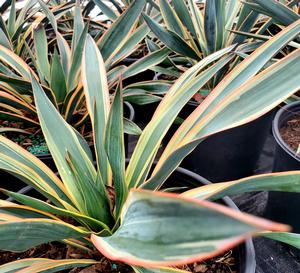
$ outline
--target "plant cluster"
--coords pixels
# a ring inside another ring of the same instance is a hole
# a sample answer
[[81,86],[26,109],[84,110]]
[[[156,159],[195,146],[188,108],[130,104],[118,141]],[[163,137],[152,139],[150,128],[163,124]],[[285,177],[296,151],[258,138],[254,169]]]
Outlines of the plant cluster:
[[[300,51],[298,42],[300,23],[297,6],[299,1],[291,1],[286,5],[273,0],[240,2],[233,0],[209,1],[203,6],[192,0],[154,1],[136,0],[107,4],[102,1],[27,1],[23,8],[17,9],[14,0],[5,2],[0,11],[5,12],[10,8],[7,19],[0,20],[0,114],[2,120],[16,121],[24,123],[23,129],[3,128],[1,132],[42,132],[59,174],[54,172],[38,158],[5,136],[0,136],[0,169],[8,172],[32,187],[40,194],[40,198],[4,189],[0,191],[15,201],[0,200],[0,250],[20,252],[44,243],[59,241],[91,253],[96,249],[108,259],[124,263],[136,273],[185,272],[180,266],[210,258],[238,245],[252,236],[264,236],[300,247],[300,235],[288,232],[289,227],[230,209],[213,201],[229,195],[253,191],[277,191],[300,192],[300,171],[266,174],[233,181],[203,186],[176,193],[165,187],[165,183],[187,155],[210,136],[255,120],[286,100],[299,90]],[[0,266],[0,272],[60,272],[66,269],[94,265],[100,262],[92,259],[55,260],[40,258],[22,259]],[[159,102],[153,117],[142,131],[124,117],[123,105],[124,101],[140,104]],[[209,93],[192,114],[184,120],[161,154],[160,149],[162,141],[184,106],[203,89],[209,89]],[[124,131],[133,132],[140,135],[131,157],[126,161],[125,154]],[[149,70],[172,76],[177,79],[145,81],[139,78],[140,73]],[[96,5],[104,19],[94,19],[88,15]],[[92,134],[93,147],[84,138],[87,132]],[[139,56],[130,65],[126,65],[126,57]],[[288,14],[276,13],[272,5],[278,6]],[[281,29],[276,33],[268,32],[274,25]]]

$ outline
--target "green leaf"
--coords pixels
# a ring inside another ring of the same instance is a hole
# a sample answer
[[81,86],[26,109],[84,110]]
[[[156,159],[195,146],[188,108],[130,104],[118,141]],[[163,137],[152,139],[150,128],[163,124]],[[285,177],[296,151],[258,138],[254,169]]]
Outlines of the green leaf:
[[24,251],[32,247],[45,243],[53,241],[57,241],[65,239],[74,238],[81,238],[88,235],[90,233],[81,229],[66,223],[60,221],[45,219],[27,219],[23,220],[4,222],[0,222],[0,234],[3,234],[0,239],[0,249],[2,250],[20,252]]
[[66,96],[67,92],[66,80],[64,72],[57,50],[55,48],[54,53],[52,58],[51,71],[51,77],[50,86],[54,93],[57,101],[58,103],[62,103],[64,100]]
[[11,262],[0,266],[0,272],[3,273],[14,273],[17,271],[15,270],[20,270],[29,266],[42,263],[50,260],[46,259],[47,258],[37,258],[33,259],[29,258],[30,259],[23,259]]
[[183,24],[185,25],[186,29],[190,31],[193,35],[195,37],[197,36],[193,22],[191,18],[191,15],[189,11],[188,7],[185,2],[186,1],[178,0],[173,0],[172,2],[174,6],[175,11],[178,16]]
[[192,198],[201,199],[206,199],[215,200],[223,197],[247,192],[264,191],[273,191],[296,192],[300,192],[300,187],[299,183],[300,177],[300,171],[292,171],[288,172],[265,174],[252,176],[234,181],[230,182],[226,182],[208,185],[190,190],[183,193],[184,196]]
[[[134,30],[134,31],[126,41],[124,44],[114,56],[111,61],[112,63],[116,63],[120,61],[131,54],[146,36],[148,33],[149,35],[150,30],[145,21],[143,24]],[[161,17],[160,13],[158,15],[153,18],[158,21]]]
[[15,31],[16,12],[16,9],[15,0],[12,0],[11,3],[9,16],[8,21],[7,29],[10,36],[11,37],[12,37]]
[[0,169],[7,171],[15,175],[26,182],[30,185],[34,186],[34,188],[41,192],[55,204],[61,206],[65,204],[64,202],[70,202],[69,208],[71,206],[71,202],[66,194],[64,186],[54,173],[42,162],[30,153],[15,143],[0,135]]
[[196,52],[179,36],[175,33],[164,28],[152,19],[152,18],[145,14],[143,14],[143,16],[148,25],[152,31],[158,38],[164,44],[169,48],[174,51],[184,56],[186,56],[195,60],[199,60],[200,59]]
[[114,184],[114,188],[116,196],[116,216],[118,216],[123,205],[126,199],[128,193],[127,188],[125,181],[125,152],[124,141],[123,118],[123,105],[121,89],[121,82],[117,88],[113,102],[111,108],[108,120],[105,135],[105,147],[112,171],[112,173]]
[[27,259],[23,259],[8,263],[0,266],[0,273],[16,273],[14,272],[22,273],[40,273],[38,272],[47,273],[60,272],[67,269],[84,267],[92,265],[97,263],[97,261],[86,259],[75,259],[55,260],[39,258],[31,258]]
[[128,119],[124,118],[123,117],[124,129],[124,133],[131,135],[139,135],[143,132],[142,131],[135,123]]
[[134,0],[128,7],[109,28],[102,36],[98,43],[99,48],[105,62],[109,62],[125,43],[127,39],[131,36],[131,33],[134,28],[145,5],[145,0]]
[[68,92],[72,91],[73,90],[77,87],[80,80],[80,71],[82,59],[82,56],[85,43],[88,30],[88,25],[85,25],[84,29],[83,29],[74,49],[73,53],[72,58],[70,69],[68,76]]
[[57,32],[56,34],[57,44],[59,49],[61,61],[65,76],[68,76],[70,71],[71,61],[71,51],[69,46],[67,42],[60,33]]
[[12,50],[12,46],[10,41],[8,37],[6,36],[4,31],[0,28],[0,44],[9,49]]
[[165,59],[166,59],[170,52],[171,51],[167,48],[163,48],[147,55],[144,57],[140,59],[128,67],[124,73],[123,74],[123,79],[133,76],[146,70],[160,63]]
[[300,249],[300,234],[284,232],[263,232],[259,234],[267,238],[285,243],[297,248]]
[[177,34],[183,39],[187,36],[185,32],[184,27],[181,22],[179,18],[170,4],[167,0],[159,0],[159,4],[160,8],[166,27],[173,32]]
[[216,46],[217,44],[216,37],[218,29],[217,28],[217,21],[216,0],[210,0],[205,3],[204,25],[204,29],[207,42],[207,45],[210,53],[214,52],[215,51],[217,47]]
[[[32,87],[34,94],[36,108],[43,133],[49,149],[62,179],[71,199],[78,209],[82,213],[99,220],[109,225],[111,220],[108,197],[107,198],[105,187],[103,183],[97,183],[97,174],[89,155],[86,151],[87,142],[67,123],[45,95],[37,81],[32,76]],[[60,132],[58,135],[52,132]]]
[[110,109],[109,93],[105,68],[103,60],[99,50],[92,37],[88,34],[83,54],[82,67],[82,78],[88,111],[91,119],[94,135],[94,142],[96,153],[97,163],[103,183],[109,184],[109,165],[104,145],[104,135]]
[[117,231],[111,236],[107,237],[99,237],[93,234],[91,238],[96,248],[104,255],[111,260],[117,260],[132,265],[136,265],[145,267],[168,266],[177,266],[202,260],[209,258],[235,246],[256,233],[260,231],[269,230],[279,231],[288,229],[287,226],[274,223],[241,213],[226,207],[208,202],[182,198],[177,194],[140,191],[132,191],[129,196],[122,212],[121,219],[121,225]]
[[42,75],[42,80],[44,83],[50,81],[50,65],[48,59],[48,46],[46,34],[44,27],[41,25],[34,29],[33,35],[34,37],[35,54],[38,72]]
[[265,12],[265,14],[271,16],[272,18],[273,19],[279,23],[284,25],[287,26],[293,23],[299,19],[300,19],[300,16],[287,6],[277,1],[272,0],[268,0],[264,1],[253,0],[252,2],[256,3],[261,9],[259,10]]
[[48,203],[32,197],[25,195],[4,190],[2,190],[3,193],[10,197],[11,197],[18,202],[31,208],[37,209],[37,210],[56,215],[70,217],[74,219],[85,226],[93,228],[93,230],[99,230],[104,229],[109,230],[109,228],[103,223],[95,219],[82,214],[76,211],[70,207],[69,210],[67,209],[60,208]]
[[30,80],[30,73],[34,73],[28,65],[17,55],[12,51],[1,45],[0,46],[0,60],[5,63],[7,64],[14,69],[23,77],[27,80]]
[[72,40],[71,49],[72,53],[74,54],[75,49],[77,46],[79,40],[84,28],[84,23],[83,18],[81,12],[81,8],[78,0],[76,3],[74,14],[75,12],[74,19],[74,27]]
[[56,18],[55,17],[53,13],[51,11],[48,6],[44,1],[40,0],[38,0],[38,2],[41,7],[43,11],[47,17],[52,26],[52,27],[56,34],[57,30],[58,31]]
[[118,16],[114,11],[114,10],[107,5],[101,0],[93,0],[93,1],[108,18],[112,20],[116,20],[118,17]]

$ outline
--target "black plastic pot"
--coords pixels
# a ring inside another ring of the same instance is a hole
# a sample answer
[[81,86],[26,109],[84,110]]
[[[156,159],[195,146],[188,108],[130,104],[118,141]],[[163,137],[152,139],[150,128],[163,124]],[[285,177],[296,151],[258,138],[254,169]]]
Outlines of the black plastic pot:
[[[22,181],[16,177],[7,172],[0,170],[0,188],[4,188],[4,189],[16,192],[25,193],[30,193],[34,194],[37,192],[30,186],[28,186]],[[50,153],[49,154],[37,155],[38,158],[55,172],[57,171],[57,169]],[[134,110],[131,104],[127,102],[124,102],[124,114],[129,120],[133,121],[135,116],[134,111]],[[124,134],[125,152],[126,156],[128,152],[129,139],[127,134]],[[6,195],[0,193],[0,198],[2,199],[6,198]],[[95,156],[93,146],[91,146],[91,149],[93,153],[93,156]]]
[[154,102],[144,105],[139,105],[135,104],[133,105],[135,114],[135,122],[142,127],[145,127],[150,121],[151,120],[156,109],[159,104],[159,102]]
[[[276,145],[275,150],[275,156],[274,161],[273,172],[289,171],[294,170],[300,170],[300,157],[296,155],[296,152],[291,149],[285,142],[282,138],[280,134],[280,129],[286,125],[287,121],[291,119],[295,114],[300,114],[300,102],[296,102],[285,106],[280,109],[277,113],[273,121],[272,130]],[[300,193],[276,192],[269,192],[269,197],[266,212],[266,216],[270,219],[288,224],[293,227],[293,232],[300,233]]]
[[300,170],[300,157],[296,155],[296,152],[291,149],[285,142],[282,138],[280,134],[280,129],[286,125],[288,120],[290,120],[296,114],[300,114],[300,102],[296,102],[287,105],[281,108],[277,113],[273,121],[272,131],[274,139],[275,139],[276,143],[275,153],[274,164],[273,168],[274,172],[283,171],[296,170]]
[[[253,244],[252,239],[248,239],[245,243],[237,247],[233,250],[237,263],[237,273],[254,273],[256,268],[255,252]],[[184,168],[178,167],[174,173],[169,177],[165,185],[167,187],[181,187],[194,188],[203,185],[211,184],[208,180]],[[225,197],[221,199],[221,203],[235,210],[239,210],[233,201],[229,197]]]
[[[182,166],[206,178],[212,182],[220,182],[233,180],[253,175],[264,144],[271,128],[271,122],[275,111],[271,111],[258,119],[239,127],[231,129],[221,133],[211,136],[198,145],[196,149],[189,155],[185,158],[181,165]],[[180,118],[185,118],[199,105],[195,103],[189,102],[183,109],[179,115]],[[173,125],[169,133],[166,137],[166,142],[171,138],[174,132],[178,129],[179,125]]]

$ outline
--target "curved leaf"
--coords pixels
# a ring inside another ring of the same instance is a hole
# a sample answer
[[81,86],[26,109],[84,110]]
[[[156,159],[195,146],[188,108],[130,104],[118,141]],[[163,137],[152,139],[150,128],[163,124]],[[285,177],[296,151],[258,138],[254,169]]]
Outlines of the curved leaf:
[[101,53],[105,62],[109,62],[125,43],[128,38],[130,37],[131,33],[134,28],[145,5],[145,0],[134,0],[131,4],[119,17],[109,28],[102,36],[98,43]]
[[296,192],[300,192],[300,171],[290,171],[292,172],[287,172],[266,174],[258,175],[245,178],[230,182],[226,182],[207,185],[184,192],[182,196],[199,199],[206,199],[215,200],[223,197],[247,192],[262,191],[273,191]]
[[88,235],[89,232],[66,223],[60,221],[45,219],[27,219],[23,220],[4,222],[0,222],[0,234],[6,235],[0,237],[0,249],[3,250],[19,252],[24,251],[30,248],[38,245],[44,243],[66,239],[73,238],[81,238]]
[[169,48],[174,51],[184,56],[186,56],[195,60],[199,60],[200,58],[196,52],[179,36],[175,33],[164,28],[152,19],[152,18],[145,14],[143,14],[143,16],[148,25],[152,31],[162,42],[164,44]]
[[98,263],[97,261],[86,259],[75,259],[55,260],[39,258],[30,258],[28,259],[23,259],[8,263],[4,265],[0,266],[0,272],[3,273],[36,273],[41,272],[45,273],[56,272],[60,272],[63,270],[69,269],[77,267],[84,267]]
[[136,265],[145,267],[168,266],[184,265],[185,264],[203,260],[217,255],[235,246],[259,231],[269,230],[280,231],[285,231],[288,227],[284,225],[277,224],[238,212],[220,205],[214,204],[204,201],[196,201],[192,199],[181,198],[177,194],[140,191],[135,191],[130,193],[121,215],[121,225],[117,231],[110,237],[99,237],[93,234],[91,238],[93,243],[100,252],[110,259],[124,262],[131,265]]
[[[91,217],[98,219],[104,223],[109,224],[111,220],[108,198],[106,194],[105,186],[97,181],[97,174],[89,155],[86,151],[87,144],[83,137],[78,133],[68,124],[54,107],[42,90],[38,82],[32,76],[32,87],[34,94],[35,102],[39,119],[43,133],[49,149],[68,193],[72,201],[81,212]],[[58,134],[52,132],[60,132]],[[83,172],[85,175],[81,176]],[[98,205],[94,206],[96,202]]]

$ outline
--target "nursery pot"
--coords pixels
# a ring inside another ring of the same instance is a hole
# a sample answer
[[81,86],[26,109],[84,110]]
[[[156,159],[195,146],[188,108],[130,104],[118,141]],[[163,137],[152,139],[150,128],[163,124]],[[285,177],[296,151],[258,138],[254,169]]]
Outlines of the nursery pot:
[[[11,174],[7,172],[0,170],[0,188],[4,188],[4,189],[16,192],[23,193],[31,193],[35,194],[36,192],[31,186],[27,186],[24,182],[19,179]],[[55,164],[52,157],[50,153],[46,154],[40,155],[35,155],[53,171],[57,171]],[[134,110],[131,104],[127,102],[124,102],[124,113],[125,117],[132,121],[134,120],[135,115]],[[128,135],[124,134],[125,152],[126,156],[128,152]],[[0,198],[5,200],[6,196],[7,195],[0,193]],[[91,145],[91,149],[93,154],[93,157],[95,157],[93,146],[94,145]]]
[[[172,174],[168,179],[164,185],[166,187],[176,187],[193,188],[198,187],[203,185],[212,184],[208,180],[204,178],[199,175],[181,167],[178,167]],[[237,267],[236,272],[239,273],[255,273],[256,265],[255,252],[253,244],[252,239],[248,239],[246,242],[233,249],[233,251],[236,262]],[[229,197],[225,197],[219,202],[235,210],[239,211],[238,207],[235,204]]]
[[[295,114],[300,114],[300,102],[295,102],[282,107],[277,113],[273,121],[272,130],[276,145],[275,150],[275,155],[273,168],[273,172],[278,172],[296,170],[300,170],[300,157],[296,155],[296,152],[291,149],[281,136],[280,131]],[[288,224],[293,227],[293,232],[300,233],[300,193],[276,192],[269,192],[269,197],[266,212],[266,216],[270,219]]]
[[[219,182],[235,180],[248,176],[253,175],[255,168],[263,147],[271,128],[271,123],[274,111],[271,111],[263,116],[247,124],[223,132],[209,137],[199,144],[193,152],[185,158],[181,165],[182,166],[206,178],[212,182]],[[189,102],[183,109],[178,116],[184,119],[192,113],[198,105],[197,103]],[[174,132],[178,129],[179,125],[173,125],[169,133],[166,137],[167,141],[171,138]]]

